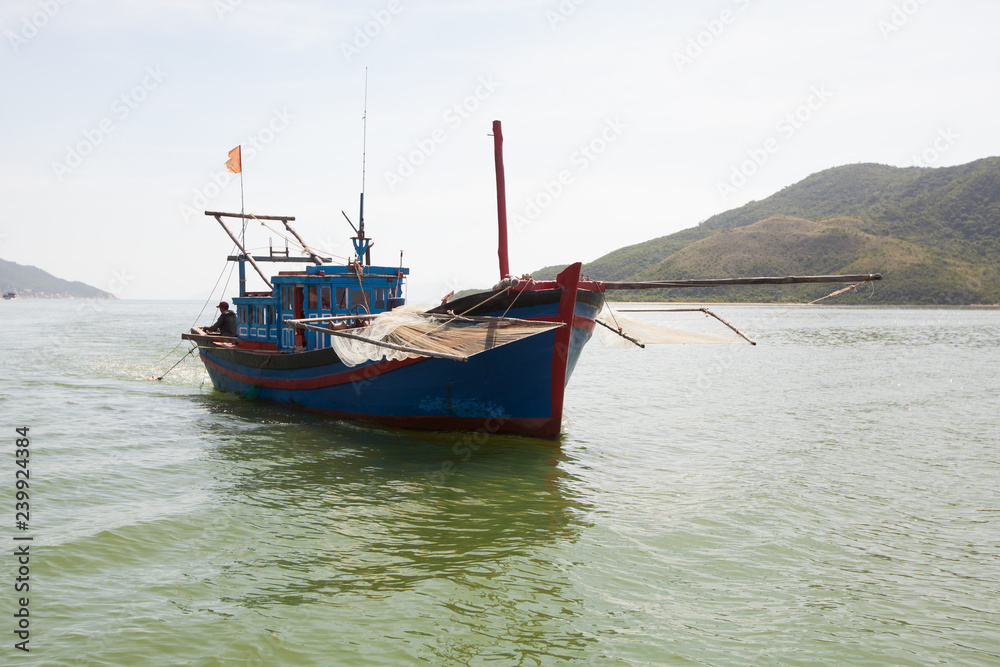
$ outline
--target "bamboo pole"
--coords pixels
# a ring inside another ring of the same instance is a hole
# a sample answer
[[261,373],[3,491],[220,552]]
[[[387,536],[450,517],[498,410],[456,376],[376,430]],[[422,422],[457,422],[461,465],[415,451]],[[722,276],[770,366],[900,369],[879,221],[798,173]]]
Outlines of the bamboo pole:
[[765,285],[819,283],[856,283],[882,280],[882,274],[869,274],[806,276],[760,277],[709,279],[696,279],[645,281],[614,281],[598,282],[607,290],[648,289],[700,287],[739,285]]
[[221,216],[225,215],[235,217],[246,217],[242,215],[216,213],[212,213],[206,212],[206,214],[212,214],[215,218],[241,251],[242,255],[249,261],[268,287],[273,290],[273,286],[268,278],[261,269],[254,259],[246,250],[234,234],[230,231],[228,227],[223,221]]
[[600,325],[612,331],[626,340],[643,349],[645,349],[645,344],[633,337],[624,333],[623,329],[613,327],[606,323],[598,319],[594,319],[595,323]]
[[241,213],[231,213],[210,211],[206,211],[205,214],[211,216],[217,216],[245,219],[267,220],[290,221],[296,220],[294,216],[274,216],[260,215]]
[[331,330],[307,324],[293,320],[285,320],[284,323],[295,327],[359,341],[377,346],[415,354],[422,356],[433,357],[466,362],[469,357],[436,352],[417,348],[413,348],[380,341],[340,331]]
[[322,259],[315,253],[312,250],[299,235],[290,225],[288,219],[282,219],[283,224],[285,227],[299,242],[304,251],[309,255],[314,263],[318,265],[323,265]]

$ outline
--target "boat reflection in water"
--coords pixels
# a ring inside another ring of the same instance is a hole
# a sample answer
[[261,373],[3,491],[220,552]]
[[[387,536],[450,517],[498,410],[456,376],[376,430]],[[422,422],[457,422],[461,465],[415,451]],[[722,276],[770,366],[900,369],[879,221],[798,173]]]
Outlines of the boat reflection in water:
[[[295,617],[325,636],[335,626],[338,635],[370,634],[369,622],[391,629],[395,619],[412,632],[420,628],[440,637],[443,625],[479,629],[475,632],[550,655],[573,654],[588,644],[569,629],[583,604],[574,594],[560,545],[579,539],[586,507],[574,498],[575,478],[564,469],[569,455],[547,443],[506,436],[472,436],[463,434],[403,432],[347,422],[337,423],[306,413],[214,395],[206,397],[205,438],[223,512],[214,513],[210,535],[228,542],[229,561],[222,564],[210,585],[227,603],[269,616]],[[423,656],[434,661],[468,660],[469,638],[443,636],[436,643],[419,642]],[[378,609],[378,619],[355,615],[353,608]]]

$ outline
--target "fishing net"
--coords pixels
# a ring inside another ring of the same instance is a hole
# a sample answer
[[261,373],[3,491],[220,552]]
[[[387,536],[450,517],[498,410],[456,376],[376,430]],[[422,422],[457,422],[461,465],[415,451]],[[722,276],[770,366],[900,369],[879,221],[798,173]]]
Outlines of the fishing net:
[[[628,314],[622,311],[634,309],[643,310],[640,304],[619,304],[615,310],[608,303],[597,318],[615,329],[620,327],[623,331],[644,344],[727,344],[748,342],[706,309],[659,309],[654,311]],[[616,332],[598,325],[595,329],[595,336],[604,348],[623,349],[635,346]]]
[[367,326],[350,330],[346,332],[365,339],[411,348],[407,350],[397,350],[355,339],[332,335],[330,341],[340,360],[348,366],[355,366],[367,361],[396,360],[426,356],[415,350],[465,358],[559,327],[556,323],[515,320],[488,321],[444,316],[429,317],[418,312],[402,308],[380,314]]

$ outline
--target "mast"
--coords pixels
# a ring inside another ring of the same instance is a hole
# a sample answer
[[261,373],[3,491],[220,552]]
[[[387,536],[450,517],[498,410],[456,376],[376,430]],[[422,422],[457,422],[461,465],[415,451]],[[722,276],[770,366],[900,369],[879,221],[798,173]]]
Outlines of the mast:
[[359,224],[357,230],[358,235],[354,243],[356,252],[360,261],[364,260],[365,264],[370,266],[370,249],[372,244],[366,239],[364,229],[364,200],[366,165],[366,140],[367,118],[367,103],[368,71],[366,66],[365,73],[364,103],[363,120],[363,145],[362,168],[362,182],[360,198],[359,215]]
[[492,126],[493,130],[497,191],[498,231],[498,250],[500,277],[501,281],[510,275],[508,255],[506,202],[505,197],[505,181],[502,148],[503,139],[500,120],[494,120]]

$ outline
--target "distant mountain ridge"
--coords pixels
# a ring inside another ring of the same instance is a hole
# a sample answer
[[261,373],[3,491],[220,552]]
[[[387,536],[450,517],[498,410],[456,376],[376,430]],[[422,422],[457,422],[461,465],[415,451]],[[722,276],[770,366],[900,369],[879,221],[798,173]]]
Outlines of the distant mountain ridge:
[[115,299],[114,295],[78,281],[67,281],[56,277],[34,266],[22,265],[6,260],[0,259],[0,293],[15,292],[19,298],[72,298]]
[[[907,304],[1000,304],[1000,157],[990,157],[953,168],[900,168],[875,164],[846,165],[819,172],[768,197],[709,218],[696,227],[610,252],[582,268],[587,277],[600,280],[644,280],[772,275],[882,272],[886,279],[860,296],[838,298],[838,303]],[[833,290],[818,286],[785,286],[778,288],[712,288],[615,293],[614,299],[709,301],[796,301],[816,298]],[[535,278],[551,279],[562,266],[535,271]]]

